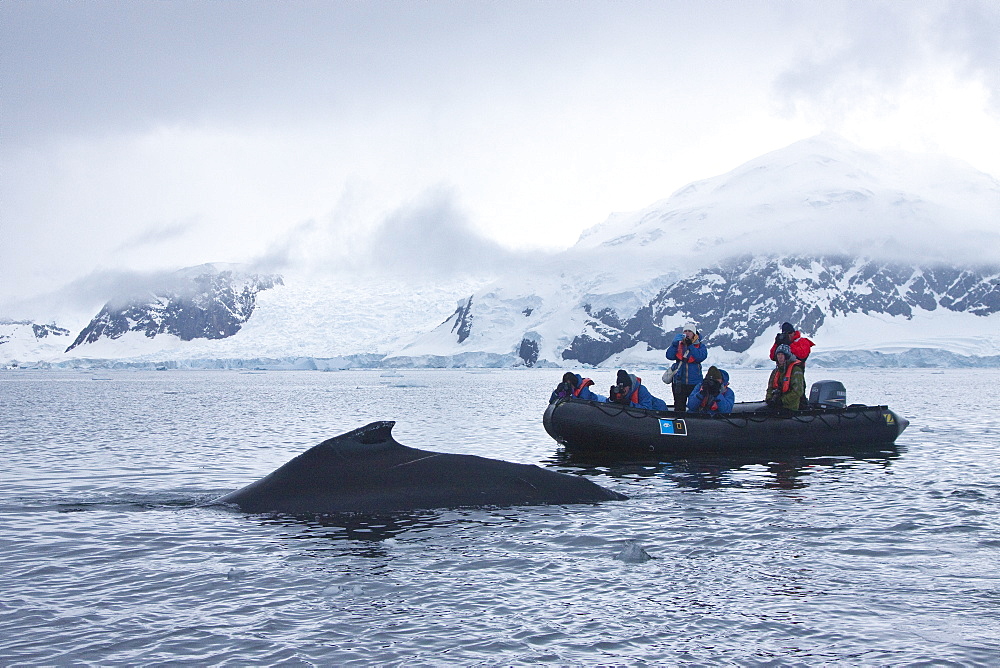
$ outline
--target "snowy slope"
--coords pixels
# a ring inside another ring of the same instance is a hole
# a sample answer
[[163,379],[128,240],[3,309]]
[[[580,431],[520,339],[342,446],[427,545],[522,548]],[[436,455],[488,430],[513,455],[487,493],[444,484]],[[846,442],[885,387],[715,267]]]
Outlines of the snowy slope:
[[98,343],[105,340],[116,340],[128,334],[139,332],[150,339],[160,336],[173,336],[183,341],[202,339],[216,340],[230,337],[237,333],[254,313],[258,293],[281,284],[281,276],[245,272],[231,266],[224,268],[212,264],[184,269],[164,278],[164,284],[141,290],[137,294],[109,301],[76,338],[67,353],[81,345]]
[[[621,363],[660,364],[670,336],[683,322],[694,319],[729,363],[756,364],[765,360],[776,326],[789,319],[823,344],[819,351],[947,349],[958,355],[995,356],[1000,354],[1000,277],[997,270],[1000,246],[1000,183],[962,163],[937,157],[870,154],[834,137],[820,136],[763,156],[725,175],[695,183],[642,211],[615,215],[582,235],[578,244],[561,257],[559,282],[547,271],[513,277],[472,296],[463,340],[449,333],[453,320],[393,354],[443,356],[476,349],[516,355],[526,338],[536,342],[538,360],[522,358],[522,363],[589,364]],[[954,328],[958,326],[967,345],[957,345]],[[531,315],[517,315],[529,303],[534,306]],[[649,286],[662,286],[660,294],[648,295]],[[871,334],[858,336],[856,326]]]
[[[638,310],[665,286],[677,279],[676,275],[669,273],[639,284],[630,276],[607,271],[597,271],[573,258],[560,257],[532,273],[523,273],[500,280],[477,292],[471,299],[471,308],[465,300],[450,314],[446,322],[423,336],[419,336],[389,353],[389,358],[433,356],[445,357],[473,351],[511,357],[514,364],[523,340],[539,344],[537,358],[555,361],[578,333],[587,329],[590,318],[580,305],[589,305],[592,310],[611,309],[623,312]],[[468,326],[468,334],[463,338],[460,331],[464,324]],[[468,311],[465,323],[461,322],[463,309]]]
[[367,276],[363,282],[356,282],[342,276],[299,275],[285,273],[283,285],[259,295],[255,314],[236,336],[218,341],[200,341],[187,350],[195,357],[280,357],[295,356],[330,357],[370,353],[383,354],[417,332],[427,332],[443,322],[453,311],[456,301],[478,288],[483,282],[472,279],[451,279],[417,285],[400,278]]
[[[367,357],[394,366],[664,365],[663,350],[681,323],[695,319],[713,348],[713,359],[731,365],[763,364],[777,325],[788,319],[817,341],[816,363],[872,359],[852,352],[878,352],[880,363],[906,364],[974,355],[990,364],[1000,349],[1000,183],[960,162],[929,156],[871,154],[835,137],[820,136],[765,155],[723,175],[695,183],[639,212],[614,215],[585,233],[571,250],[524,264],[506,276],[405,276],[285,272],[269,285],[257,284],[251,299],[234,300],[242,288],[187,293],[178,301],[162,292],[123,320],[129,327],[94,329],[67,355],[22,327],[14,338],[0,326],[0,363],[14,359],[63,364],[79,360],[234,360]],[[217,338],[206,338],[165,323],[193,306],[230,316],[234,326]],[[179,272],[178,280],[196,284],[203,267]],[[213,266],[214,274],[242,275],[240,268]]]
[[1000,262],[1000,182],[962,162],[935,156],[903,154],[872,154],[834,136],[821,135],[759,157],[726,174],[685,186],[669,198],[633,214],[617,215],[583,233],[576,249],[624,248],[638,257],[670,258],[677,261],[694,260],[698,267],[736,254],[830,254],[869,255],[912,262],[932,260]]
[[60,355],[72,341],[70,330],[51,324],[39,324],[28,321],[0,321],[0,368],[7,366],[14,366]]
[[[7,353],[0,343],[0,363],[12,360],[43,362],[50,364],[94,363],[101,360],[157,363],[172,360],[247,360],[301,358],[330,358],[367,354],[379,357],[414,333],[432,330],[450,315],[456,301],[483,285],[481,280],[452,278],[431,284],[415,285],[401,278],[366,276],[363,281],[353,281],[343,276],[288,273],[270,287],[256,293],[252,313],[234,334],[221,338],[194,338],[186,341],[174,332],[161,332],[150,338],[146,330],[150,318],[159,327],[163,303],[162,298],[148,300],[148,312],[138,319],[144,326],[138,330],[126,331],[113,338],[102,336],[66,351],[72,340],[69,336],[60,337],[58,346],[26,338],[31,326],[21,324],[16,355]],[[92,322],[81,334],[94,327]],[[132,312],[134,326],[138,316]],[[0,337],[5,331],[0,324]]]

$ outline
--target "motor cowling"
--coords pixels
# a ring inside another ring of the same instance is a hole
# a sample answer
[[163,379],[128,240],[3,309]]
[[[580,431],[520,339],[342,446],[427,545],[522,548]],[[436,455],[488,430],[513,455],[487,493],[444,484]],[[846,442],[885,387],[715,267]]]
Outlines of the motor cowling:
[[827,408],[842,408],[847,406],[847,395],[845,386],[841,382],[834,380],[822,380],[813,383],[810,390],[809,399],[809,404]]

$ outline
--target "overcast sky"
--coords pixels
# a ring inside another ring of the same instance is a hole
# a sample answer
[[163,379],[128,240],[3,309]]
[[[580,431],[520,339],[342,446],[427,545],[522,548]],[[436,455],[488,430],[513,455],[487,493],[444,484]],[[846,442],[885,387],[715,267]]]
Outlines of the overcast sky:
[[758,155],[827,130],[865,146],[944,152],[1000,177],[1000,2],[986,1],[600,1],[223,1],[0,1],[0,232],[0,317],[5,303],[59,287],[72,279],[119,270],[148,270],[294,254],[295,239],[323,239],[309,248],[334,264],[346,249],[362,248],[369,232],[398,261],[409,250],[448,262],[450,244],[471,250],[470,257],[487,257],[495,243],[512,249],[569,247],[582,231],[616,212],[643,208],[691,181],[723,173]]

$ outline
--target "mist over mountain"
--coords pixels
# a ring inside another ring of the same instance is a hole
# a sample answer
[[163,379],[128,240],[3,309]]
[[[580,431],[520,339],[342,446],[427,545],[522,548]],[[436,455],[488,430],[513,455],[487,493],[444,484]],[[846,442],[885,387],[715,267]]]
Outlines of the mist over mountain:
[[1000,364],[1000,182],[958,161],[924,155],[874,154],[825,134],[761,156],[724,175],[694,183],[639,212],[619,214],[584,232],[575,246],[558,254],[526,254],[503,250],[474,232],[441,193],[391,216],[373,238],[339,247],[339,271],[323,271],[322,261],[301,262],[313,251],[337,244],[313,226],[272,254],[267,268],[197,267],[159,279],[159,286],[143,286],[145,297],[109,295],[107,304],[77,333],[65,353],[41,337],[32,348],[26,326],[0,323],[0,359],[43,364],[161,363],[218,366],[264,360],[313,368],[357,366],[665,365],[663,352],[678,325],[694,319],[719,363],[761,365],[780,322],[791,321],[816,341],[815,364]]
[[815,351],[817,364],[832,351],[892,351],[894,364],[909,350],[939,349],[953,355],[994,359],[1000,352],[1000,287],[1000,183],[965,164],[947,158],[866,152],[838,138],[824,135],[772,152],[721,176],[695,183],[639,212],[616,215],[582,234],[579,242],[556,262],[530,276],[510,277],[467,298],[444,325],[392,354],[394,359],[485,353],[514,364],[662,365],[669,340],[683,321],[696,321],[707,341],[731,364],[762,363],[779,324],[789,320],[822,344]]
[[700,267],[725,258],[743,255],[864,255],[898,261],[987,264],[1000,262],[1000,182],[962,162],[945,157],[899,153],[871,153],[832,135],[821,135],[756,158],[726,174],[690,184],[669,197],[638,212],[611,216],[607,221],[582,233],[578,250],[625,247],[638,257],[652,256]]
[[117,340],[129,332],[140,332],[149,339],[166,334],[177,336],[182,342],[197,339],[220,339],[234,336],[252,315],[255,307],[257,294],[282,283],[281,276],[245,274],[231,268],[221,269],[213,264],[183,270],[169,276],[163,284],[141,296],[119,295],[116,300],[109,301],[66,350],[67,353],[81,345],[95,343],[103,339]]

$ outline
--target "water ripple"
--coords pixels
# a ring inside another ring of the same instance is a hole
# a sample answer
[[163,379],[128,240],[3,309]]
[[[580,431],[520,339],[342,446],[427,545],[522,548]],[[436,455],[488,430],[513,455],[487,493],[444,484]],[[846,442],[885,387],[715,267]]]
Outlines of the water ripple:
[[[853,665],[920,664],[993,665],[1000,652],[1000,507],[1000,486],[992,472],[1000,410],[987,406],[974,416],[951,414],[937,404],[947,387],[967,384],[969,371],[922,376],[919,370],[844,371],[852,400],[877,403],[887,391],[894,409],[914,421],[896,447],[855,457],[597,462],[568,458],[544,433],[539,420],[554,377],[549,371],[403,370],[389,382],[376,371],[339,373],[111,372],[100,384],[77,372],[0,374],[5,409],[0,418],[6,469],[0,493],[0,546],[6,558],[0,576],[0,654],[5,665],[262,665],[677,665]],[[393,435],[408,446],[536,463],[589,478],[631,496],[629,501],[595,505],[430,511],[374,516],[283,517],[246,515],[203,504],[261,476],[323,439],[380,418],[399,420]],[[753,395],[760,372],[733,373],[739,396]],[[618,559],[629,546],[638,546],[653,559]],[[480,394],[467,390],[484,384],[506,390]]]

